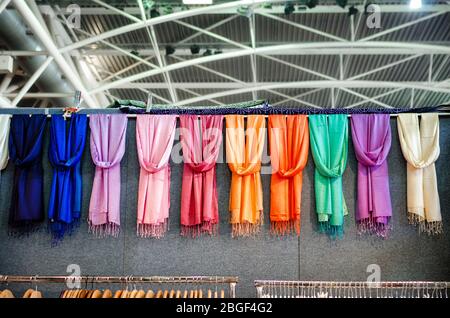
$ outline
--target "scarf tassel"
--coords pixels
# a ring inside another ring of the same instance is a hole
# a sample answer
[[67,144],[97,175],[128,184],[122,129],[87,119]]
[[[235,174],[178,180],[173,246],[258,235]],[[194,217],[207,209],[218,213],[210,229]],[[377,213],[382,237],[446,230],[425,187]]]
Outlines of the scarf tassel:
[[300,234],[300,220],[291,220],[289,221],[277,221],[271,222],[271,229],[270,231],[272,235],[282,236],[283,235],[287,235],[292,233],[296,233],[298,237]]
[[168,219],[165,219],[162,223],[152,224],[138,224],[137,233],[138,236],[142,238],[152,238],[161,239],[169,229],[169,224]]
[[205,221],[200,224],[190,226],[182,225],[181,228],[181,236],[195,238],[202,236],[202,234],[207,234],[212,236],[216,236],[218,232],[218,223],[216,222],[209,221]]
[[409,224],[419,226],[419,232],[422,233],[426,233],[429,235],[438,235],[443,233],[443,222],[441,221],[437,221],[427,222],[426,219],[419,215],[415,213],[409,212],[408,214],[408,218]]
[[75,217],[71,223],[57,222],[50,222],[49,225],[48,230],[51,234],[52,236],[52,247],[53,247],[57,246],[60,242],[62,242],[65,235],[67,235],[71,236],[75,230],[76,229],[80,226],[80,219]]
[[116,238],[119,236],[120,230],[120,225],[110,222],[107,223],[98,225],[94,225],[91,223],[89,223],[89,233],[92,233],[95,237],[100,238],[104,238],[108,236],[111,236]]
[[343,227],[342,225],[336,226],[337,225],[332,225],[328,222],[319,222],[319,232],[321,233],[325,233],[327,234],[333,239],[337,238],[342,239],[343,237],[344,232]]
[[374,234],[378,236],[386,239],[389,233],[392,229],[392,227],[389,223],[390,217],[387,217],[387,222],[379,222],[378,223],[377,218],[369,217],[358,221],[357,226],[357,230],[359,235],[366,234]]
[[247,237],[254,236],[260,232],[261,227],[264,223],[264,216],[263,211],[260,211],[259,220],[257,223],[244,222],[242,223],[233,223],[232,226],[232,238],[235,238],[241,236],[243,237]]

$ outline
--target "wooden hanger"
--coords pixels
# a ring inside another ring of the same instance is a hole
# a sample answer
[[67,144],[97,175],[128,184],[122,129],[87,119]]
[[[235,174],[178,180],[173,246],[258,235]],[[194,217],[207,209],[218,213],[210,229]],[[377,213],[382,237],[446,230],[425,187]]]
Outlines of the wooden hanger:
[[198,292],[198,298],[203,298],[203,292],[201,288]]
[[145,298],[154,298],[155,294],[154,294],[153,290],[149,289],[151,290],[148,290],[145,296]]
[[4,291],[2,292],[0,297],[3,298],[15,298],[13,294],[9,289],[4,289],[6,290],[2,290]]
[[112,298],[113,295],[112,294],[111,290],[107,289],[103,292],[102,298]]
[[26,290],[22,298],[30,298],[31,295],[33,291],[33,289],[29,288],[31,289]]
[[220,298],[225,298],[225,293],[223,289],[222,289],[220,293]]
[[207,294],[207,298],[212,298],[212,292],[209,288],[208,290]]
[[177,289],[175,298],[180,298],[181,296],[181,292],[182,291],[178,290]]
[[145,298],[146,293],[145,292],[145,291],[141,289],[142,290],[137,291],[139,292],[137,293],[135,298]]
[[163,296],[163,298],[168,298],[169,294],[169,291],[167,290],[165,290]]
[[117,290],[114,294],[113,298],[121,298],[122,290]]
[[91,298],[102,298],[102,292],[99,290],[94,290],[94,291],[91,296]]
[[189,291],[185,290],[182,298],[188,298],[188,292]]
[[172,289],[169,294],[169,298],[174,298],[175,294],[175,291]]
[[163,294],[162,290],[158,290],[156,294],[156,297],[154,298],[162,298]]

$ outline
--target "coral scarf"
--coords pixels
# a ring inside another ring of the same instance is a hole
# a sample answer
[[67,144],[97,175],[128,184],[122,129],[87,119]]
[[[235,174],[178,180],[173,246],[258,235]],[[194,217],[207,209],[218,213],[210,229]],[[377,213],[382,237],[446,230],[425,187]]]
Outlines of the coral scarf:
[[351,116],[352,136],[356,157],[358,161],[358,193],[356,217],[359,233],[365,232],[374,233],[382,237],[386,237],[389,230],[389,221],[392,215],[391,198],[390,196],[387,157],[391,146],[390,114],[371,114],[367,115],[363,114],[357,115],[356,114]]
[[120,163],[125,152],[127,122],[128,120],[126,114],[120,114],[116,115],[91,115],[89,122],[91,134],[90,141],[91,157],[96,167],[91,196],[89,210],[89,227],[91,232],[100,237],[108,235],[117,237],[120,229],[120,199],[121,187]]
[[30,230],[33,225],[44,220],[43,183],[42,152],[43,139],[47,117],[44,115],[13,115],[11,121],[9,141],[9,153],[11,161],[15,164],[14,181],[13,186],[9,220],[9,225],[17,229],[20,228],[26,231]]
[[219,153],[222,140],[222,128],[223,116],[214,116],[212,115],[200,116],[200,129],[197,115],[184,115],[180,117],[180,135],[183,152],[184,162],[181,201],[181,235],[196,237],[202,233],[213,234],[217,232],[217,227],[219,220],[216,183],[216,163]]
[[137,234],[142,237],[151,237],[160,238],[167,232],[170,203],[170,170],[169,161],[175,135],[176,127],[176,116],[172,115],[138,115],[136,122],[136,133],[137,149],[140,166],[139,190],[138,197],[137,224]]
[[49,161],[54,168],[48,210],[48,217],[50,221],[50,227],[54,240],[58,240],[62,239],[66,231],[71,231],[78,221],[81,213],[82,191],[81,158],[84,150],[87,130],[87,116],[83,114],[72,114],[67,130],[67,122],[62,115],[53,115],[51,120],[50,131]]
[[420,115],[422,118],[419,129],[419,120],[417,114],[400,114],[397,119],[399,136],[402,152],[407,162],[407,206],[409,214],[409,221],[413,224],[419,224],[420,231],[430,234],[439,234],[443,232],[443,228],[437,184],[437,179],[435,166],[435,162],[438,158],[440,153],[439,142],[439,119],[437,114],[433,113],[425,114]]
[[261,159],[264,145],[265,133],[265,119],[263,115],[249,115],[247,118],[247,131],[244,130],[244,116],[240,115],[226,115],[226,149],[227,161],[232,174],[230,194],[229,209],[231,213],[232,236],[248,236],[259,232],[261,224],[263,223],[263,203],[262,186],[260,173],[261,165]]
[[307,115],[269,115],[268,120],[269,130],[270,154],[272,167],[270,211],[271,227],[272,232],[276,234],[285,234],[294,231],[299,235],[300,231],[301,198],[302,186],[302,172],[307,163],[309,144],[309,135]]
[[315,183],[316,211],[318,215],[319,227],[321,231],[325,231],[333,237],[343,235],[344,216],[348,214],[343,192],[342,176],[346,167],[348,151],[348,127],[347,116],[343,114],[337,115],[310,115],[309,120],[311,149],[315,165]]
[[8,145],[10,126],[10,120],[11,116],[9,115],[0,115],[0,170],[2,170],[6,168],[8,161],[9,158]]

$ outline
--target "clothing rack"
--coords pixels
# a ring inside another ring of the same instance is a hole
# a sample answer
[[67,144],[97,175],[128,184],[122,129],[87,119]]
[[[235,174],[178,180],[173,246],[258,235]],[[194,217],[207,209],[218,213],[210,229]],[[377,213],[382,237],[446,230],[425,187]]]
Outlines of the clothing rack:
[[126,276],[43,276],[39,275],[29,276],[20,276],[0,275],[0,283],[61,283],[76,282],[90,284],[104,283],[108,284],[112,283],[129,284],[151,283],[156,284],[205,284],[218,285],[225,284],[229,285],[229,298],[236,298],[236,285],[238,282],[238,277],[230,276],[132,276],[134,275]]
[[276,280],[254,280],[258,298],[448,298],[448,291],[450,288],[450,282],[416,281],[387,281],[379,282],[351,281],[298,281]]

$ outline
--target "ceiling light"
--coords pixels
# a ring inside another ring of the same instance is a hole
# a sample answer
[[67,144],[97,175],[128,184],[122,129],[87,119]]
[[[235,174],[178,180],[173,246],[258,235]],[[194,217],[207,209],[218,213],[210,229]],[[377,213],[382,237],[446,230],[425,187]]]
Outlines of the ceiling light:
[[348,0],[336,0],[337,5],[341,7],[341,8],[345,8],[347,4]]
[[204,53],[203,52],[203,56],[208,56],[212,55],[212,51],[210,49],[206,49]]
[[293,4],[294,3],[288,2],[285,4],[284,11],[285,15],[288,15],[294,12],[295,10],[295,8]]
[[358,13],[358,10],[355,6],[351,6],[348,11],[348,15],[350,16],[355,15]]
[[173,54],[174,52],[175,54],[175,48],[172,46],[168,45],[167,47],[166,45],[166,55],[168,56]]
[[190,48],[191,54],[193,54],[194,55],[199,53],[200,52],[200,48],[199,46],[194,44],[194,46],[193,44]]
[[183,4],[190,5],[211,5],[213,2],[213,0],[183,0]]
[[159,17],[160,15],[159,11],[155,9],[152,9],[150,12],[150,17],[153,18]]
[[307,0],[306,2],[306,6],[310,9],[314,8],[318,4],[318,0]]
[[420,9],[422,6],[422,0],[411,0],[410,3],[410,8],[413,9]]

